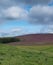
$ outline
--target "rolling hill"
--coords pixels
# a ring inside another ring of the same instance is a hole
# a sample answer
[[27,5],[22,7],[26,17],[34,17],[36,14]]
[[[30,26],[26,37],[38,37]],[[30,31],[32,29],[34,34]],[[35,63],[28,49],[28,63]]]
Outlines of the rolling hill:
[[22,41],[29,42],[53,42],[53,34],[31,34],[27,35],[21,36],[16,37],[22,39]]
[[42,44],[40,45],[44,44],[43,45],[47,44],[48,45],[53,44],[53,34],[27,34],[29,35],[17,36],[15,37],[18,38],[22,41],[18,42],[10,43],[8,44],[17,45],[38,45]]

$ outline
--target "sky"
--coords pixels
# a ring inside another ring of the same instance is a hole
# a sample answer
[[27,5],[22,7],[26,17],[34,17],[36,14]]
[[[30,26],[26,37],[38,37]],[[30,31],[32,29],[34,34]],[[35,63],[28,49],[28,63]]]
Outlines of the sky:
[[32,34],[45,33],[53,33],[53,0],[0,0],[0,37],[9,36],[16,36],[28,34]]

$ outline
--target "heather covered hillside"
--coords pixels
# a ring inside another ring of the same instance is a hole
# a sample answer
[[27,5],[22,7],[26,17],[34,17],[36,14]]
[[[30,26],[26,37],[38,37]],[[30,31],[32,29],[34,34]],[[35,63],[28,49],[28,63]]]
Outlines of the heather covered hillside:
[[8,37],[0,38],[0,43],[7,43],[11,45],[51,45],[52,44],[53,46],[53,34],[27,34],[29,35],[25,35],[13,37]]
[[29,41],[34,42],[53,42],[53,34],[27,34],[29,35],[18,36],[15,38],[19,38],[26,42],[31,42]]

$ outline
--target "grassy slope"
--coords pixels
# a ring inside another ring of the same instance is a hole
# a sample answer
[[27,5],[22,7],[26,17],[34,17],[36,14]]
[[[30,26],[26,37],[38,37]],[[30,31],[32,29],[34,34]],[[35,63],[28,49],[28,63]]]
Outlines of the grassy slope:
[[53,65],[53,46],[15,46],[1,45],[0,43],[0,65]]

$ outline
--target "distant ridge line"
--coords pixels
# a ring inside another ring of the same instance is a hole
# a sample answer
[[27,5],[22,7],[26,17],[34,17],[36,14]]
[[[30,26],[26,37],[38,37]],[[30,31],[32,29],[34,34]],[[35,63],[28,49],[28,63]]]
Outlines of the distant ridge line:
[[17,38],[24,39],[24,41],[27,41],[25,42],[29,41],[42,42],[53,42],[53,34],[27,34],[29,35],[17,36]]

